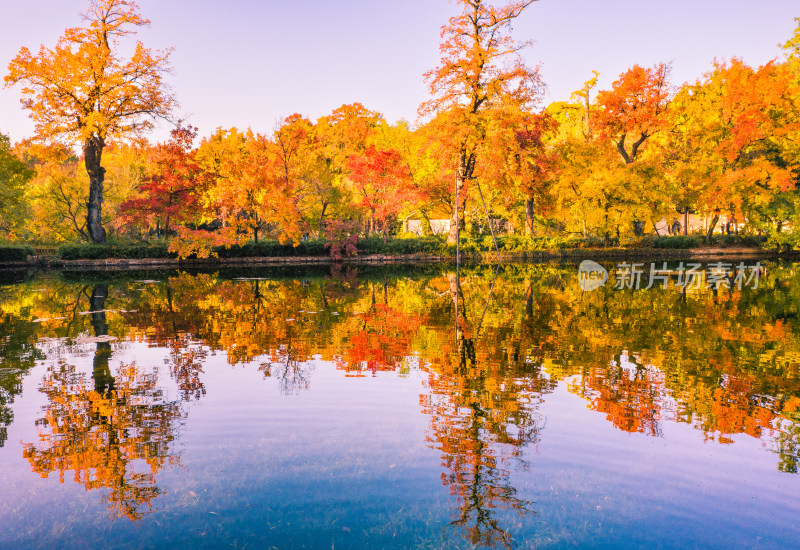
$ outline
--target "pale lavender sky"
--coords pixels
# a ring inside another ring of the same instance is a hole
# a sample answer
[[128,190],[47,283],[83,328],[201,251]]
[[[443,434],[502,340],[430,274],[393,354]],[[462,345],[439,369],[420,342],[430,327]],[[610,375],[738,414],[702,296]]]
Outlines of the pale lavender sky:
[[[439,29],[458,8],[446,0],[296,0],[292,2],[243,0],[139,0],[140,12],[153,23],[139,35],[146,46],[156,48],[173,47],[173,73],[168,79],[180,103],[179,113],[208,136],[217,126],[247,128],[269,133],[281,117],[297,112],[315,119],[344,103],[359,102],[384,114],[388,121],[415,120],[417,106],[427,97],[422,74],[438,64]],[[792,18],[800,16],[800,3],[795,0],[675,0],[541,0],[530,7],[513,27],[516,39],[536,41],[523,55],[531,66],[539,63],[548,91],[545,103],[566,99],[590,77],[593,69],[601,71],[600,88],[608,87],[618,74],[634,64],[649,66],[661,61],[673,61],[673,82],[693,81],[710,69],[713,58],[741,57],[750,65],[760,65],[782,53],[777,44],[788,39],[796,25]],[[0,0],[0,72],[6,75],[8,63],[23,45],[35,51],[41,43],[52,48],[65,28],[81,24],[79,16],[88,3],[84,0]],[[15,141],[31,135],[34,127],[19,104],[17,89],[0,89],[0,129]],[[163,139],[165,128],[153,132],[152,139]]]

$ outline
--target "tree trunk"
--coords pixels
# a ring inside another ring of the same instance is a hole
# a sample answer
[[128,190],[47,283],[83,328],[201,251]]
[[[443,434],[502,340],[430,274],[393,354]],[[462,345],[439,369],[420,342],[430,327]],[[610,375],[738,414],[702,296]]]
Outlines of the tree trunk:
[[447,244],[455,244],[457,240],[457,232],[464,227],[464,211],[466,203],[466,198],[462,199],[455,198],[453,213],[451,216],[450,225],[447,241]]
[[525,233],[526,235],[531,236],[533,235],[534,213],[534,199],[531,197],[527,197],[525,206],[526,210]]
[[707,234],[706,236],[707,244],[710,244],[713,233],[717,223],[719,219],[719,215],[718,214],[714,214],[708,228]]
[[688,218],[689,208],[690,207],[686,206],[684,212],[684,223],[683,232],[684,236],[688,236]]
[[463,174],[465,169],[464,153],[462,152],[460,164],[461,168],[455,175],[455,185],[453,207],[448,236],[446,244],[456,244],[460,233],[460,229],[464,227],[464,210],[466,202],[466,197],[461,198],[464,184],[461,174]]
[[318,238],[321,239],[324,237],[324,228],[323,224],[324,220],[325,212],[329,203],[325,202],[322,205],[322,207],[318,222],[318,231],[317,229]]
[[107,239],[106,232],[102,225],[102,217],[103,187],[105,170],[101,165],[102,153],[104,146],[103,138],[92,136],[85,141],[83,150],[85,167],[90,181],[89,199],[87,203],[87,231],[93,243],[105,243]]

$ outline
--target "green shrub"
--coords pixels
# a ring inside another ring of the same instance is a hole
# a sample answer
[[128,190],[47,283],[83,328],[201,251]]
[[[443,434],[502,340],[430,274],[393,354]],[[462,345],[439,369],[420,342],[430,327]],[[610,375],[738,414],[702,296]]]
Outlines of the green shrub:
[[148,259],[173,258],[177,256],[169,252],[167,243],[162,241],[148,243],[118,243],[96,244],[89,243],[69,244],[60,246],[58,250],[59,257],[64,260],[76,260],[80,259],[91,260],[99,260],[115,258],[124,259]]
[[[577,236],[539,236],[509,235],[498,239],[501,250],[512,252],[521,252],[541,250],[554,250],[584,248],[589,248],[603,245],[602,239],[596,238],[585,239]],[[490,237],[484,241],[487,250],[492,250],[494,246]]]
[[0,246],[0,262],[22,262],[26,261],[28,255],[33,255],[34,251],[31,247],[23,245],[8,245],[4,246]]
[[759,247],[764,246],[767,242],[767,237],[765,236],[747,235],[715,235],[712,239],[713,244],[725,247],[742,246],[754,246]]
[[241,246],[221,247],[215,247],[214,250],[219,258],[262,257],[284,257],[307,256],[324,256],[328,255],[324,240],[314,239],[315,240],[302,241],[296,244],[290,242],[283,244],[277,241],[262,241],[256,242],[250,241]]
[[[112,258],[130,259],[151,258],[176,258],[177,254],[168,252],[168,242],[164,241],[148,242],[117,242],[101,245],[87,243],[62,245],[59,249],[59,256],[64,260],[85,259],[100,260]],[[270,241],[248,242],[241,246],[217,247],[213,250],[219,258],[277,257],[329,257],[330,253],[326,240],[312,239],[293,244]],[[498,245],[503,252],[525,252],[550,250],[591,249],[620,245],[616,239],[607,240],[598,236],[583,237],[578,235],[541,236],[507,235],[498,237]],[[417,237],[396,237],[384,242],[381,236],[374,235],[358,239],[357,250],[360,255],[455,254],[455,245],[446,245],[442,236]],[[688,249],[700,246],[702,239],[698,236],[664,236],[647,235],[624,242],[626,248]],[[711,242],[718,246],[767,246],[767,237],[760,236],[716,235]],[[494,252],[494,245],[491,235],[480,235],[474,238],[464,235],[461,242],[461,251],[467,254]],[[30,247],[18,246],[0,247],[0,261],[24,261],[33,251]],[[779,244],[773,239],[772,246],[787,245],[785,236]]]
[[359,254],[367,255],[374,254],[381,254],[385,252],[386,248],[382,237],[377,236],[360,237],[357,242],[356,246]]
[[443,250],[443,242],[440,238],[434,237],[417,237],[413,238],[396,238],[387,242],[387,253],[392,254],[440,254]]
[[668,236],[656,238],[653,242],[653,248],[672,249],[689,249],[698,247],[701,243],[700,238],[690,235],[679,235],[675,236]]
[[83,243],[78,244],[68,244],[60,246],[58,252],[61,259],[67,260],[90,259],[94,260],[99,259],[105,259],[113,257],[113,250],[112,245],[102,245]]

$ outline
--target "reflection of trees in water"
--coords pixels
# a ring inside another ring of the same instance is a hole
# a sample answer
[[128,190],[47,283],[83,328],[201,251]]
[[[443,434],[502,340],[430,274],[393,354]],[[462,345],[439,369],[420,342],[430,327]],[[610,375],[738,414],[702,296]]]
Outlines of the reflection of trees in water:
[[448,366],[442,367],[428,376],[428,393],[421,396],[422,410],[432,418],[427,440],[432,448],[438,449],[441,453],[443,467],[442,480],[456,500],[452,524],[462,529],[471,544],[492,546],[497,545],[512,546],[511,535],[501,523],[500,514],[511,510],[522,516],[534,513],[531,502],[520,497],[511,480],[512,469],[528,466],[523,457],[523,448],[538,443],[545,422],[537,410],[542,394],[552,391],[552,385],[537,366],[523,363],[512,366],[492,361],[479,361],[475,338],[480,335],[494,283],[489,289],[485,304],[475,322],[470,323],[470,305],[465,299],[459,274],[448,276],[449,295],[453,306],[455,336]]
[[14,418],[12,406],[15,398],[22,392],[22,381],[24,377],[37,361],[43,359],[43,354],[35,347],[36,335],[36,329],[33,324],[12,313],[1,313],[0,318],[0,449],[4,446],[7,436],[7,430]]
[[781,419],[776,423],[776,429],[778,433],[775,439],[775,451],[780,457],[779,470],[788,473],[798,474],[798,463],[800,460],[800,399],[796,399],[793,405],[794,413],[787,414],[787,418]]
[[589,400],[593,409],[606,415],[607,419],[618,429],[629,432],[638,432],[657,437],[662,434],[661,421],[666,420],[663,413],[672,408],[667,396],[663,373],[654,367],[642,365],[636,359],[625,353],[619,355],[609,365],[585,367],[576,379],[568,384],[569,391]]
[[281,393],[285,395],[295,395],[309,388],[312,369],[311,363],[297,357],[292,351],[291,346],[283,345],[278,349],[272,352],[269,360],[260,364],[259,369],[265,376],[277,379]]
[[72,365],[59,363],[48,368],[40,389],[48,398],[44,417],[37,421],[40,442],[24,444],[24,455],[29,461],[33,470],[45,477],[57,471],[63,483],[66,471],[74,471],[74,480],[88,489],[107,489],[109,508],[115,515],[137,520],[150,510],[152,500],[163,492],[156,484],[156,474],[164,465],[178,463],[178,456],[171,448],[175,430],[182,416],[180,404],[166,399],[155,374],[144,372],[136,364],[122,365],[115,376],[98,385],[98,380],[89,380]]
[[523,457],[523,448],[538,443],[545,422],[536,409],[538,397],[535,378],[530,380],[491,376],[473,370],[460,376],[432,374],[428,380],[429,392],[421,397],[424,412],[432,418],[427,438],[431,447],[441,452],[443,471],[441,478],[456,500],[452,525],[462,528],[472,544],[489,545],[502,544],[510,547],[511,537],[498,518],[501,511],[513,511],[522,516],[533,512],[532,503],[519,497],[511,479],[512,469],[528,466]]
[[347,376],[364,376],[366,372],[371,372],[374,377],[378,372],[391,371],[406,372],[407,359],[412,352],[412,339],[424,322],[424,317],[390,306],[388,296],[388,284],[385,279],[381,285],[369,284],[369,303],[365,311],[354,316],[347,326],[346,336],[343,340],[338,354],[334,356],[336,368],[347,372]]
[[168,362],[170,374],[178,385],[181,398],[186,401],[198,400],[206,394],[206,387],[200,375],[204,373],[203,365],[208,355],[207,349],[190,341],[187,337],[181,337],[173,340],[170,344],[170,353]]
[[[383,280],[359,278],[354,270],[342,269],[323,279],[229,281],[216,276],[181,274],[154,285],[71,285],[59,280],[40,295],[39,314],[3,313],[0,346],[3,367],[21,372],[34,362],[36,333],[72,337],[91,327],[96,335],[127,334],[170,349],[168,365],[184,399],[199,399],[205,394],[203,364],[211,350],[223,350],[230,363],[260,363],[265,374],[278,379],[282,393],[297,393],[309,388],[311,357],[319,356],[355,374],[407,368],[413,354],[431,375],[429,395],[421,397],[431,418],[430,443],[442,452],[446,480],[460,500],[459,509],[468,511],[462,523],[492,534],[501,507],[513,508],[509,474],[522,458],[514,451],[536,443],[541,425],[534,397],[548,392],[562,379],[618,429],[658,436],[666,420],[689,423],[712,440],[726,444],[739,432],[763,439],[779,455],[781,471],[797,472],[800,341],[793,312],[800,301],[800,278],[783,270],[756,292],[703,293],[598,291],[583,295],[574,283],[574,268],[558,266],[505,266],[488,300],[492,271],[477,267],[459,281],[448,275]],[[109,369],[112,346],[99,340],[94,348],[92,391],[106,397],[120,391],[118,378]],[[0,428],[11,419],[8,403],[22,376],[0,374]],[[64,323],[19,324],[14,320],[66,316]],[[105,315],[105,300],[112,300],[122,313]],[[88,300],[93,314],[80,316]]]
[[166,463],[177,463],[179,457],[170,449],[176,427],[183,414],[179,402],[167,400],[158,383],[157,373],[144,371],[135,364],[122,365],[114,377],[108,364],[112,355],[111,343],[100,338],[109,335],[105,309],[109,286],[99,284],[94,286],[90,299],[91,323],[97,339],[91,381],[73,366],[62,361],[48,368],[40,389],[48,398],[44,418],[38,420],[40,442],[24,444],[24,455],[29,461],[33,470],[45,477],[56,471],[63,483],[65,471],[74,471],[74,480],[88,489],[109,489],[107,496],[111,513],[134,520],[141,518],[152,506],[151,501],[163,492],[156,484],[156,474]]

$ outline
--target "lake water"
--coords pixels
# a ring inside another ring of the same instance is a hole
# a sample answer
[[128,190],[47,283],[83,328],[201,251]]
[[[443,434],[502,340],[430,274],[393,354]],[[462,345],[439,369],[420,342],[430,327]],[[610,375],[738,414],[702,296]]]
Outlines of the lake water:
[[580,289],[577,265],[512,265],[463,268],[458,276],[448,268],[330,268],[192,273],[0,274],[0,548],[133,548],[150,547],[303,548],[642,547],[789,547],[800,541],[800,271],[796,265],[764,262],[744,280],[734,278],[736,260],[727,279],[680,287],[683,265],[669,264],[671,274],[645,289],[654,272],[644,265],[641,289],[625,283],[618,264],[606,285],[588,293]]

